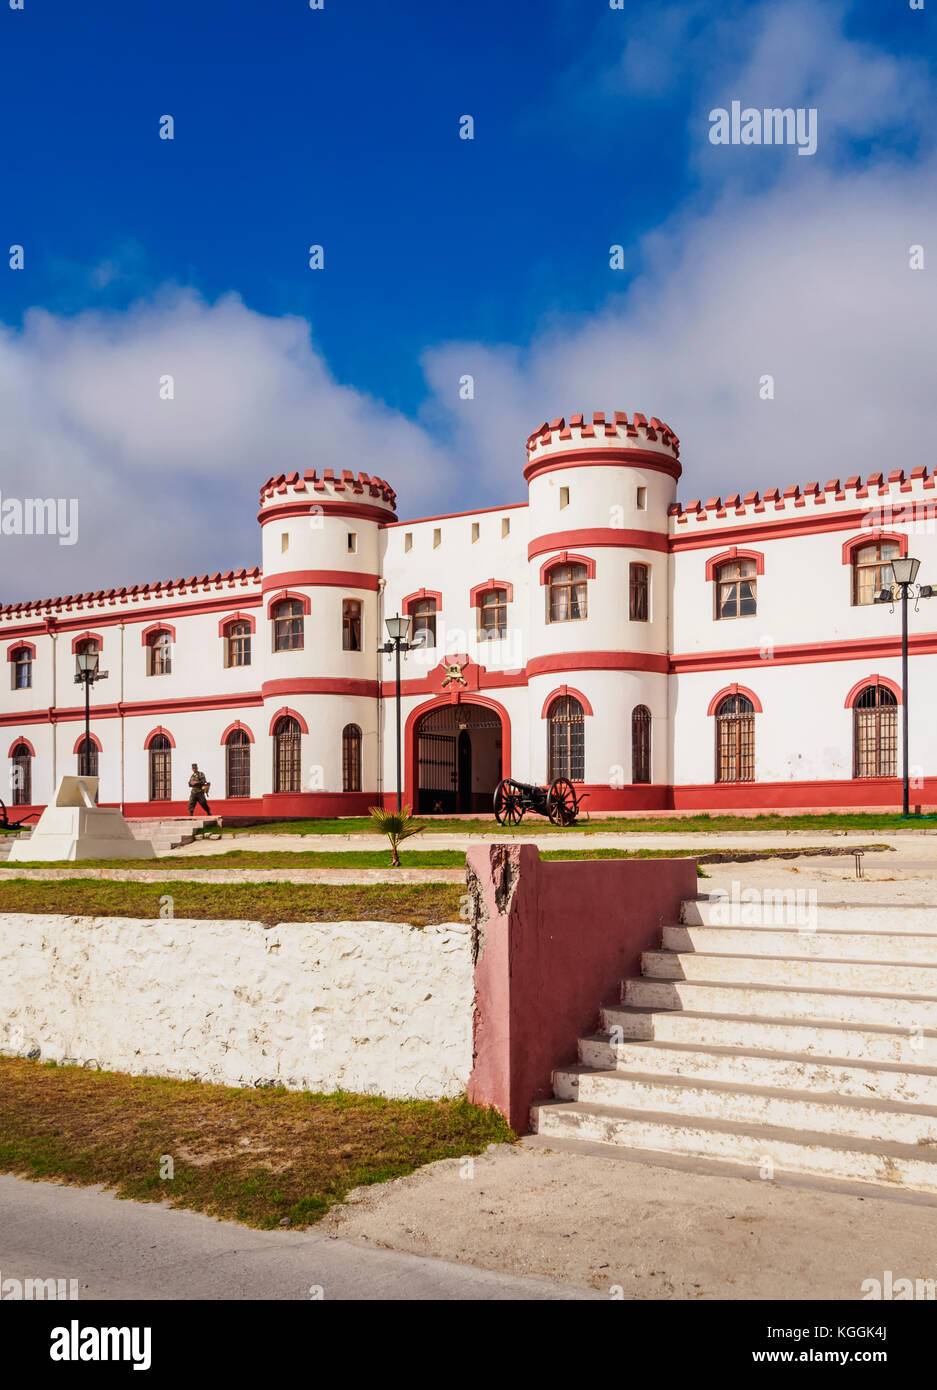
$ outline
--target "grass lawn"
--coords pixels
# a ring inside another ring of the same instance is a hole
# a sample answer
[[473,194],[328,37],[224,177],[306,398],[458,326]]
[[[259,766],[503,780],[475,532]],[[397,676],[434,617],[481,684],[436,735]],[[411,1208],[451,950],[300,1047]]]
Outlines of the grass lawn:
[[[840,814],[823,813],[788,816],[765,814],[752,817],[702,814],[681,818],[654,818],[632,819],[600,817],[582,821],[571,827],[555,827],[545,818],[531,814],[517,828],[499,827],[492,817],[472,819],[438,817],[422,818],[426,833],[466,834],[495,832],[508,838],[516,835],[542,834],[573,835],[596,833],[618,833],[763,832],[771,830],[820,830],[851,829],[871,831],[919,827],[937,829],[937,815],[904,818],[901,814],[883,811]],[[223,829],[223,835],[284,834],[310,835],[376,834],[373,821],[368,817],[326,819],[299,819]]]
[[[262,1228],[276,1227],[287,1216],[295,1229],[316,1222],[352,1188],[403,1176],[427,1162],[482,1152],[490,1142],[511,1142],[516,1138],[501,1116],[460,1099],[430,1102],[389,1100],[340,1092],[327,1095],[278,1089],[254,1090],[95,1071],[0,1057],[0,1171],[82,1185],[101,1184],[127,1199],[157,1201]],[[173,1178],[159,1176],[164,1155],[173,1158]]]
[[0,913],[61,913],[78,916],[125,916],[135,918],[160,918],[163,898],[172,897],[172,915],[177,918],[244,919],[272,923],[299,921],[369,920],[405,922],[417,926],[459,920],[460,897],[466,890],[462,883],[341,885],[275,883],[221,884],[166,881],[146,883],[93,879],[30,880],[12,879],[0,882]]
[[[15,863],[15,869],[78,868],[160,869],[168,873],[178,869],[215,870],[281,868],[311,869],[320,868],[383,868],[391,874],[389,850],[367,851],[349,849],[321,851],[311,850],[235,850],[215,855],[175,855],[171,857],[140,860],[91,860]],[[693,857],[710,862],[730,862],[739,856],[765,858],[793,855],[826,855],[832,851],[824,847],[770,848],[682,847],[677,845],[666,848],[564,848],[540,851],[541,860],[611,859]],[[465,865],[465,852],[461,850],[402,850],[400,854],[401,867],[419,869],[457,868]],[[853,853],[856,849],[887,851],[890,847],[883,844],[850,844],[833,849],[836,854]]]

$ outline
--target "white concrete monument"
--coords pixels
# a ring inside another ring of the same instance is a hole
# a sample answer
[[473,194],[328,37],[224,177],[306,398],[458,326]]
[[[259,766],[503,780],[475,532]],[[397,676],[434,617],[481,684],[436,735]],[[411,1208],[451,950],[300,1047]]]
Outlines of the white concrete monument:
[[8,861],[72,861],[80,859],[131,859],[156,857],[151,841],[136,839],[119,809],[97,807],[94,799],[97,792],[98,777],[61,776],[52,804],[46,806],[30,838],[18,837],[12,845]]

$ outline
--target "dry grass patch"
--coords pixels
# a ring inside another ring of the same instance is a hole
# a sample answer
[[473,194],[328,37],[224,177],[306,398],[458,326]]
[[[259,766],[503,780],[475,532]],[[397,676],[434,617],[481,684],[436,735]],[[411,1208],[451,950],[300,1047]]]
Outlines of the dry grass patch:
[[52,913],[79,916],[122,916],[145,919],[159,918],[165,898],[171,898],[174,918],[259,920],[265,923],[350,920],[398,921],[420,926],[459,920],[460,895],[466,890],[460,883],[339,885],[278,883],[222,884],[170,881],[143,883],[96,879],[63,879],[50,881],[11,879],[0,882],[0,913]]
[[[15,1058],[0,1058],[0,1170],[38,1179],[53,1179],[77,1185],[101,1184],[126,1199],[157,1201],[262,1228],[277,1227],[286,1216],[294,1228],[315,1222],[353,1188],[402,1176],[427,1162],[482,1152],[490,1142],[512,1142],[515,1137],[501,1116],[460,1099],[437,1101],[399,1101],[340,1092],[328,1095],[278,1089],[254,1090],[63,1067]],[[166,1155],[173,1160],[173,1178],[160,1178]]]

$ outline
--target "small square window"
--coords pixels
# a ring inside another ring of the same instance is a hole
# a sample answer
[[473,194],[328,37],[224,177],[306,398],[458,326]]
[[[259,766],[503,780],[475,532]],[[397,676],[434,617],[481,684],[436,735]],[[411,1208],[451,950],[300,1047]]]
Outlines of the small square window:
[[289,546],[289,533],[281,533],[281,553],[286,552]]
[[433,531],[433,548],[439,548],[441,544],[441,529],[435,528]]
[[646,486],[638,486],[636,494],[636,506],[638,510],[646,510],[647,506],[647,490]]
[[355,553],[357,550],[357,534],[353,532],[349,532],[347,535],[347,549],[349,553]]
[[413,538],[412,533],[407,532],[404,536],[404,548],[405,552],[410,552],[412,549]]
[[569,506],[570,491],[568,486],[563,486],[560,488],[559,499],[559,505],[560,509],[564,509]]
[[471,540],[473,544],[479,540],[480,532],[480,524],[476,522],[471,524]]
[[510,530],[510,518],[504,517],[501,522],[501,534],[502,538],[508,537]]

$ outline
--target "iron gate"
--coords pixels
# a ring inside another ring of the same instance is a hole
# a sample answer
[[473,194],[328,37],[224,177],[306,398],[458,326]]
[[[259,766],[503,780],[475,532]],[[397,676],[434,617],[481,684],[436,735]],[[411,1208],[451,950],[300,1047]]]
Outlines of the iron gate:
[[[420,721],[418,737],[418,780],[417,811],[422,814],[452,814],[460,809],[458,743],[461,732],[488,728],[501,731],[501,721],[497,714],[484,707],[465,703],[446,705],[430,712]],[[464,792],[470,796],[470,788],[462,788]]]

